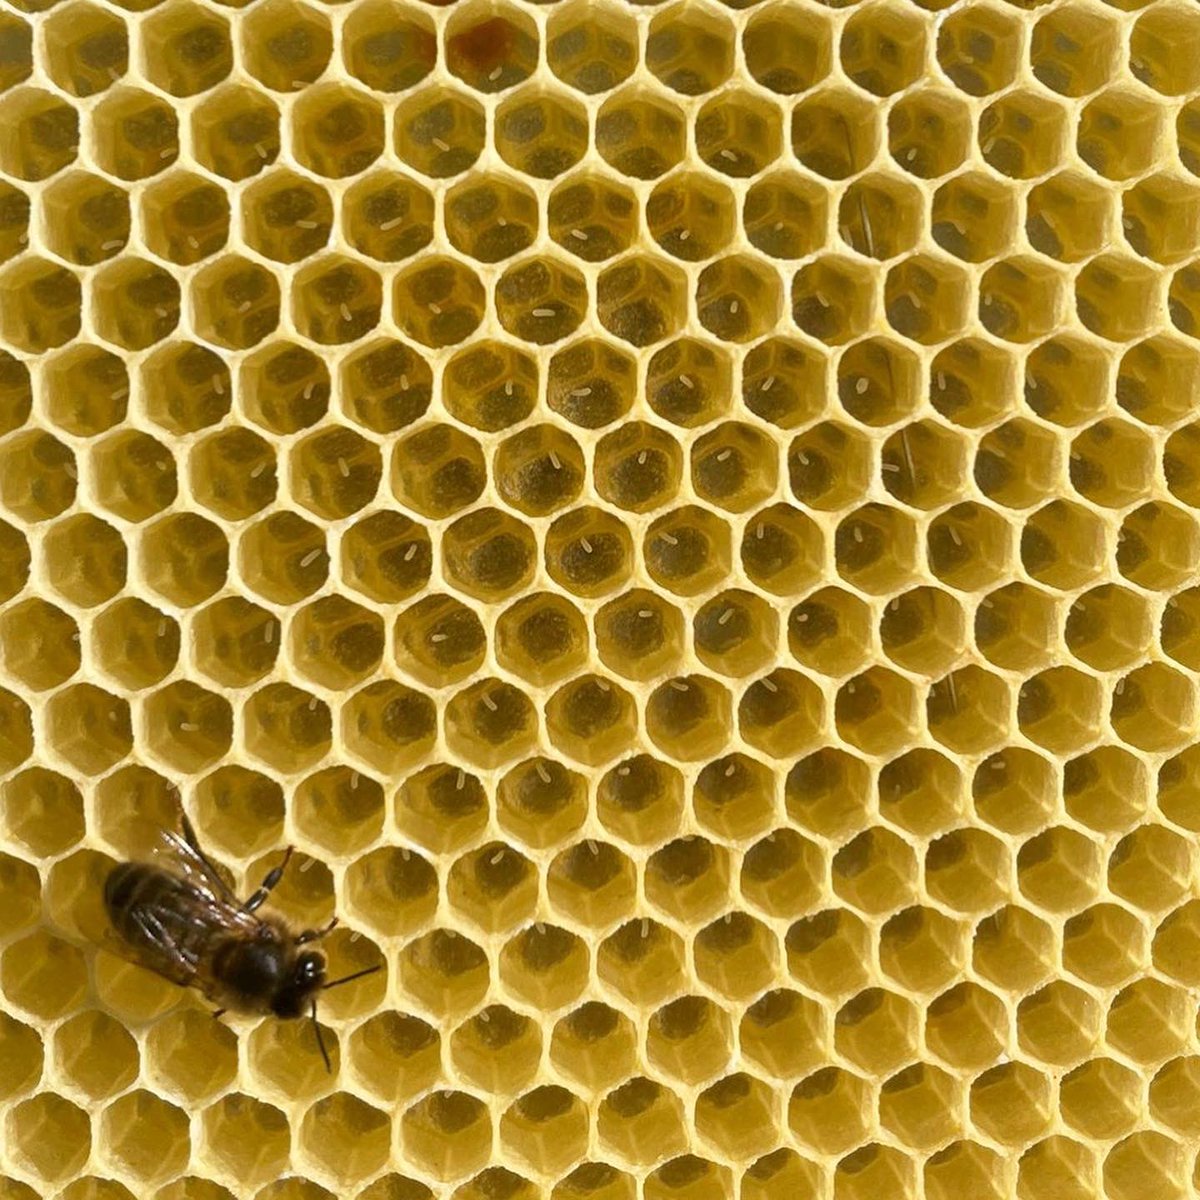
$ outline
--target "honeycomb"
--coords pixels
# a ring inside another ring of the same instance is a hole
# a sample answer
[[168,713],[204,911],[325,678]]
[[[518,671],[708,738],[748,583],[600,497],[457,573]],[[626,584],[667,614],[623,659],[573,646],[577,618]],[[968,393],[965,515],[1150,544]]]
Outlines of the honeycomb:
[[[1183,0],[349,0],[2,0],[0,51],[0,1198],[74,1200],[1176,1200],[1200,1192],[1200,862],[1200,420],[1200,10]],[[384,968],[321,999],[328,1074],[308,1023],[209,1018],[205,1004],[82,937],[107,868],[131,853],[133,816],[170,824],[179,803],[246,893],[295,845],[274,903],[298,925],[342,920],[326,941],[332,974]]]

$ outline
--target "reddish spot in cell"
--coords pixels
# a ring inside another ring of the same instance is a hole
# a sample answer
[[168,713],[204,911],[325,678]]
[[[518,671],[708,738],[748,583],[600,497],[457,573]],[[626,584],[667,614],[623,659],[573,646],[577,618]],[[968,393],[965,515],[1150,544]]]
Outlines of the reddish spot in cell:
[[501,17],[493,17],[449,38],[447,44],[447,62],[451,69],[462,77],[468,72],[488,75],[497,67],[504,65],[510,58],[518,37],[518,31],[510,22]]

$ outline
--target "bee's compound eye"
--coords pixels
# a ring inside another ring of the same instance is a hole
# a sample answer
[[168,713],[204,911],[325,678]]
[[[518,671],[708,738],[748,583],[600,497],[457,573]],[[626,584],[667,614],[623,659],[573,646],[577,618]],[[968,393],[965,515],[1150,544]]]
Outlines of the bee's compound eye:
[[314,952],[306,952],[297,959],[296,974],[297,980],[307,983],[315,983],[320,981],[323,977],[325,969],[325,960],[321,954]]

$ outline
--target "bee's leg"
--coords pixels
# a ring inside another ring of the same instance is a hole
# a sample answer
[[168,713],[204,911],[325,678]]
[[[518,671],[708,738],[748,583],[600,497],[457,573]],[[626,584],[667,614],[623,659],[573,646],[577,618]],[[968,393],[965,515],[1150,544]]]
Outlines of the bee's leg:
[[222,1008],[213,1011],[212,1016],[214,1020],[220,1020],[223,1016],[226,1013],[227,1009]]
[[226,898],[236,902],[236,898],[212,861],[201,848],[194,828],[186,813],[181,813],[181,827],[185,842],[201,861],[207,869],[212,882],[218,887]]
[[265,876],[260,887],[241,905],[244,912],[254,912],[265,902],[271,893],[281,880],[293,853],[293,847],[289,846],[285,850],[283,860]]
[[310,942],[321,939],[334,929],[338,923],[338,918],[335,916],[327,922],[327,924],[319,929],[310,929],[302,931],[297,935],[295,940],[297,945],[301,945]]

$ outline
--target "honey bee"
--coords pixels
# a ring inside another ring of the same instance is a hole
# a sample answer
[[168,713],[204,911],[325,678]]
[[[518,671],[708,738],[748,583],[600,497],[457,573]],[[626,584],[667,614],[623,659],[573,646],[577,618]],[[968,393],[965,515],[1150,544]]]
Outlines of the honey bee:
[[194,987],[217,1006],[215,1018],[229,1012],[292,1019],[311,1014],[318,1045],[327,1070],[332,1067],[317,1018],[317,994],[380,970],[378,965],[327,982],[325,955],[309,946],[329,933],[337,922],[336,916],[323,927],[295,932],[280,915],[258,912],[282,878],[292,855],[291,846],[248,899],[240,901],[201,848],[189,819],[182,815],[181,834],[161,828],[155,831],[154,862],[122,862],[112,869],[104,883],[104,906],[123,957],[182,987]]

